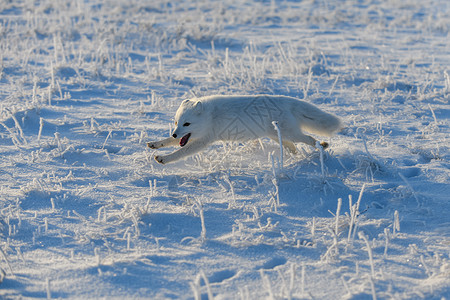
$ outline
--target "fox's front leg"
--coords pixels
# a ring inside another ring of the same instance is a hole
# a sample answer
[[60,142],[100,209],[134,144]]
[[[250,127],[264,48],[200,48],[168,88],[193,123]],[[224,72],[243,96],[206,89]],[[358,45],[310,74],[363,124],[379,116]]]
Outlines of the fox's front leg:
[[172,137],[170,137],[160,141],[148,142],[147,145],[149,148],[154,149],[158,149],[164,147],[173,146],[178,144],[179,143],[179,139],[176,139]]
[[194,154],[202,149],[207,146],[208,142],[200,141],[196,140],[198,141],[190,141],[187,145],[176,151],[170,154],[163,156],[159,155],[155,156],[155,160],[159,163],[163,164],[170,163],[174,161],[178,160],[184,157],[189,156]]

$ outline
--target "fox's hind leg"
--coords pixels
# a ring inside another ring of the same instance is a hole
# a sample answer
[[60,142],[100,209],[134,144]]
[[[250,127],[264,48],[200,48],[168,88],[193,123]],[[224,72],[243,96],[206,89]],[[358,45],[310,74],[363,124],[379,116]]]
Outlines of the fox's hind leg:
[[[281,128],[281,132],[283,141],[283,145],[292,153],[296,153],[296,148],[294,143],[304,143],[316,148],[316,139],[310,136],[305,134],[297,127],[288,126],[288,127]],[[274,131],[269,134],[269,137],[278,143],[278,134]],[[324,149],[328,147],[328,143],[324,142],[319,143]]]

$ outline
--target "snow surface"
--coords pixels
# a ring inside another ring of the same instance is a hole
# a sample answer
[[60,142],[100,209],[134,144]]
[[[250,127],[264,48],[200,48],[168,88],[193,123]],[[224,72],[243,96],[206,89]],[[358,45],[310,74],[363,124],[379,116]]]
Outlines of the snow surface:
[[[449,103],[450,91],[450,3],[446,0],[274,1],[200,1],[137,0],[21,1],[0,2],[0,179],[0,298],[5,299],[41,298],[254,299],[392,299],[450,299]],[[321,165],[320,151],[298,144],[299,154],[284,153],[284,169],[277,167],[279,146],[274,142],[214,145],[194,157],[169,165],[157,165],[152,156],[174,149],[153,151],[145,143],[169,136],[174,112],[184,98],[215,94],[286,94],[303,99],[341,117],[348,127],[330,140]]]

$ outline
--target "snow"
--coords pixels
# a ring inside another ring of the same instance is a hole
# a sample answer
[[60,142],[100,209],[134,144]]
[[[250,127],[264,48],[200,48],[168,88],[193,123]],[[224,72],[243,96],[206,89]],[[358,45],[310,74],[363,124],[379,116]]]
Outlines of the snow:
[[[4,299],[50,298],[167,299],[313,299],[450,299],[450,223],[449,180],[450,4],[443,0],[372,1],[167,1],[60,1],[44,0],[40,1],[3,1],[0,5],[0,179],[0,297]],[[285,151],[281,170],[278,144],[269,140],[243,144],[216,144],[191,158],[168,165],[157,165],[152,156],[174,149],[150,150],[145,143],[169,136],[174,113],[181,101],[189,97],[219,94],[259,94],[264,93],[299,97],[341,117],[347,128],[327,141],[331,146],[322,153],[305,145],[297,145],[300,153],[293,155]]]

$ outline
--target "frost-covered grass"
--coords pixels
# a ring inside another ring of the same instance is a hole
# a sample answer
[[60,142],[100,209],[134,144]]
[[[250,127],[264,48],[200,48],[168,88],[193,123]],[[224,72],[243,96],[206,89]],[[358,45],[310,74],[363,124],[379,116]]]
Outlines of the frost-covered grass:
[[[446,1],[204,1],[61,1],[46,0],[2,2],[0,6],[0,296],[5,299],[54,298],[327,299],[442,299],[450,296],[449,141],[450,56],[450,8]],[[217,144],[189,159],[162,167],[153,160],[154,151],[145,147],[147,141],[169,136],[174,112],[183,98],[216,94],[280,94],[303,98],[341,117],[347,128],[328,141],[331,147],[322,152],[299,144],[297,155],[284,151],[281,158],[279,145],[267,139],[245,144]]]

